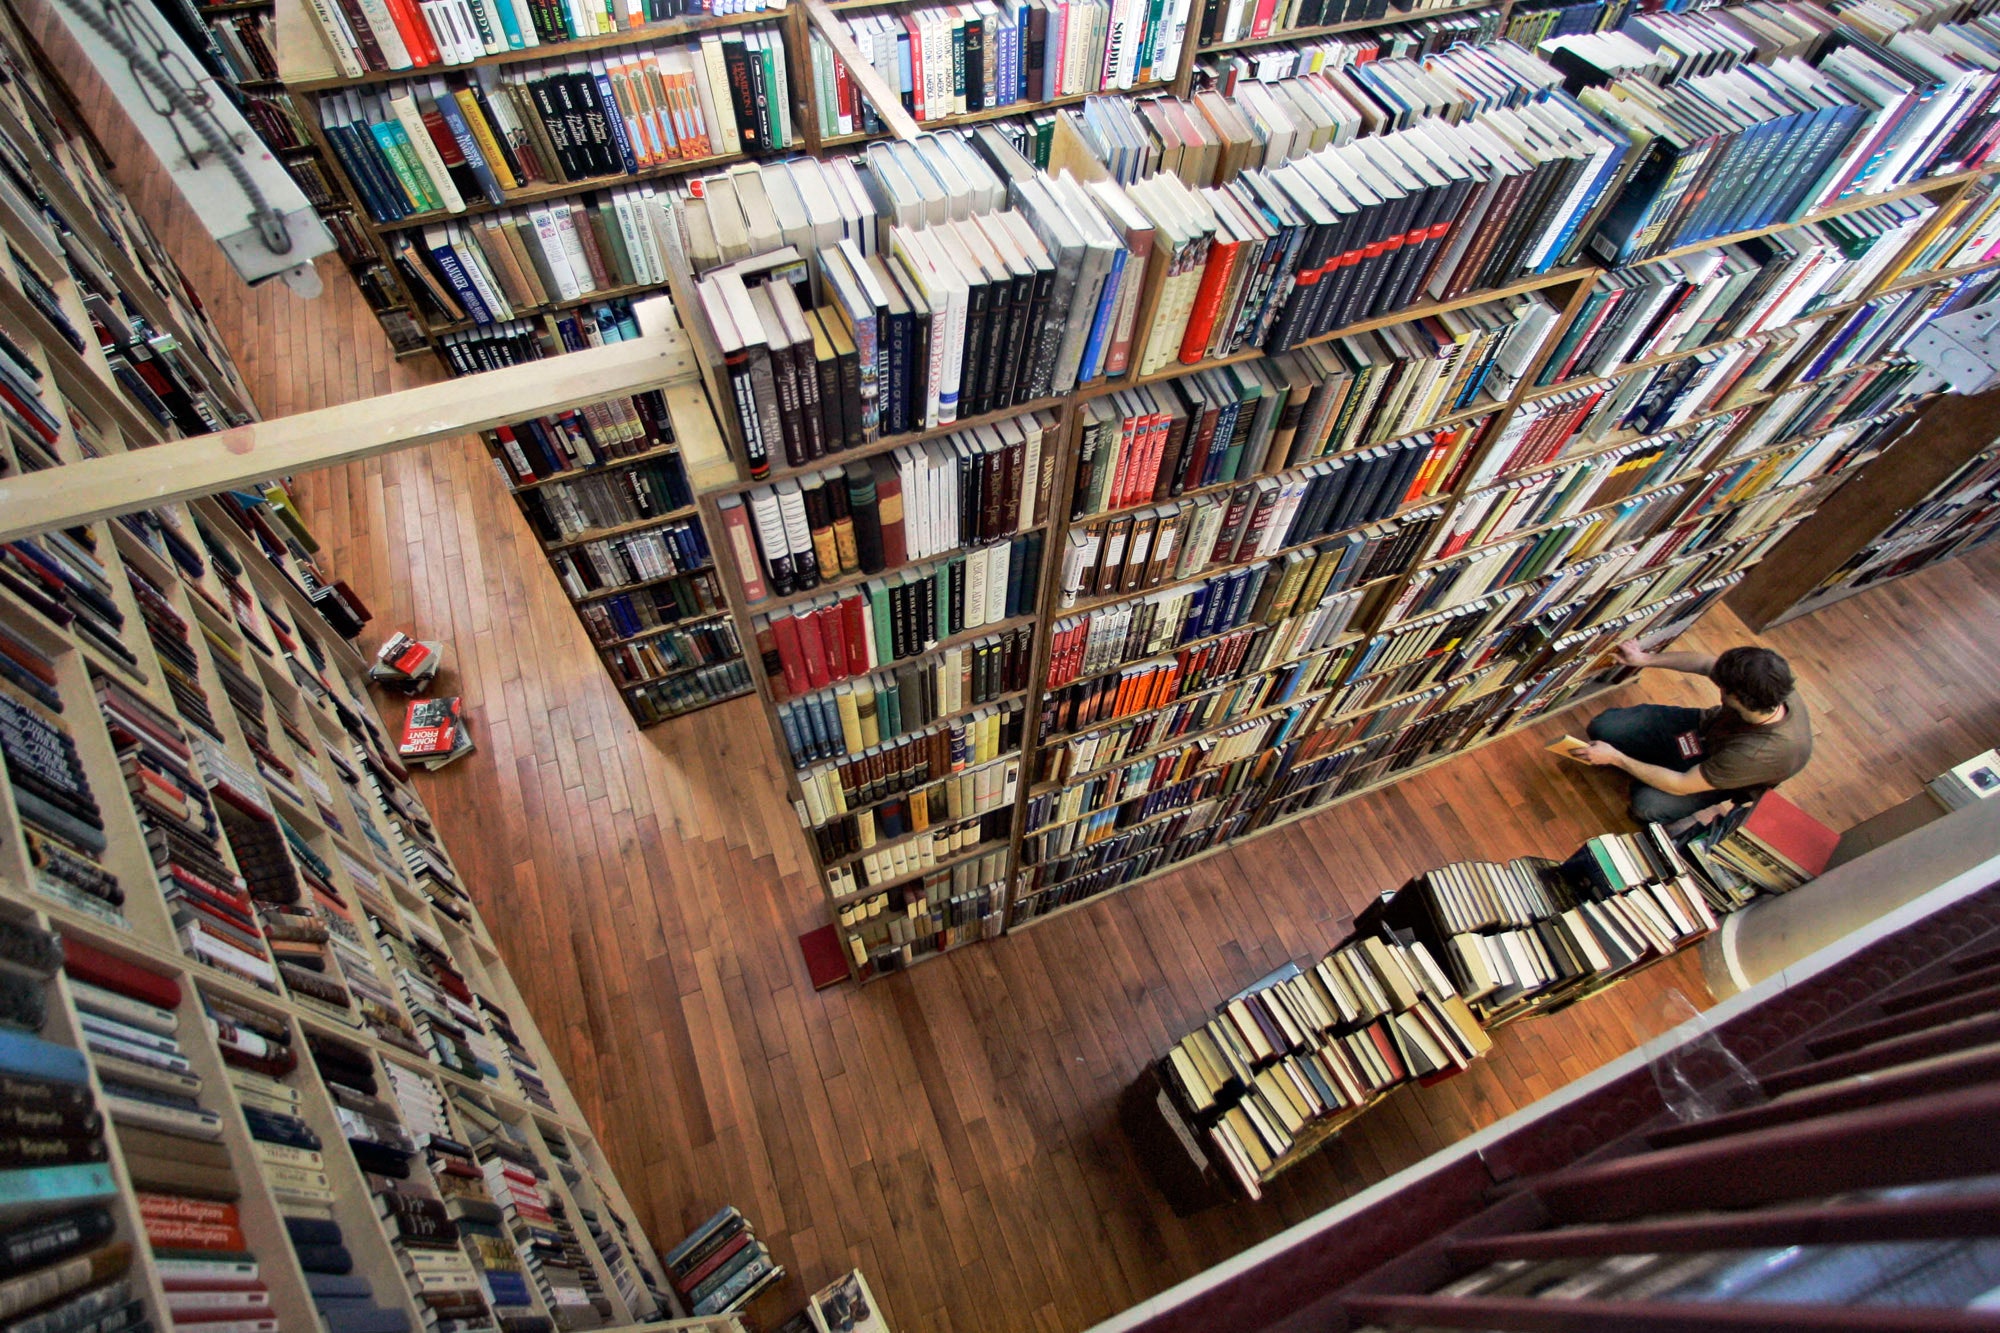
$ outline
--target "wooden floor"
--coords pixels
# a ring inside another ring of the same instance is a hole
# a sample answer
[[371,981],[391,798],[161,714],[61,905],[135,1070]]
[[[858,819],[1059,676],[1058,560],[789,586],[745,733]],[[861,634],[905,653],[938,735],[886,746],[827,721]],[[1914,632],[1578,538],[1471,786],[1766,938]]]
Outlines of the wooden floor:
[[[1176,1220],[1153,1193],[1114,1125],[1114,1101],[1144,1063],[1246,981],[1329,947],[1361,904],[1433,863],[1459,858],[1568,853],[1583,836],[1623,826],[1622,797],[1605,776],[1550,759],[1540,746],[1580,716],[1507,741],[1020,936],[970,949],[868,988],[812,992],[794,938],[824,920],[755,702],[743,700],[643,733],[632,727],[483,450],[466,439],[304,479],[303,493],[331,564],[375,609],[370,642],[396,627],[447,642],[447,686],[466,696],[480,752],[420,784],[527,998],[656,1242],[664,1245],[723,1202],[738,1204],[792,1272],[784,1294],[759,1303],[771,1323],[797,1307],[803,1290],[859,1264],[899,1330],[1077,1330],[1226,1257],[1582,1074],[1657,1030],[1660,994],[1672,986],[1707,1004],[1692,960],[1678,960],[1562,1014],[1505,1029],[1491,1058],[1445,1085],[1399,1093],[1256,1204]],[[1838,828],[1910,796],[1926,777],[2000,739],[2000,548],[1971,561],[1861,596],[1767,637],[1797,665],[1818,730],[1816,762],[1787,792]],[[433,370],[394,363],[373,319],[331,262],[324,297],[305,303],[278,286],[246,293],[143,164],[146,150],[105,131],[125,177],[209,300],[267,416],[318,407],[420,382]],[[1702,703],[1706,687],[1669,677],[1645,681],[1645,698]],[[1714,649],[1746,638],[1726,612],[1705,623],[1692,642]]]

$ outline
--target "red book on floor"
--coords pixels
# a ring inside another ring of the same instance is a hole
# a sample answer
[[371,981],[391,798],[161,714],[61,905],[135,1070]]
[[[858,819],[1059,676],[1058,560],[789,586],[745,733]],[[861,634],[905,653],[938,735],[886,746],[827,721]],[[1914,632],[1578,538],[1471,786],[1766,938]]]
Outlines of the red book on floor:
[[1801,810],[1774,789],[1760,797],[1740,829],[1807,879],[1813,878],[1824,871],[1841,836]]

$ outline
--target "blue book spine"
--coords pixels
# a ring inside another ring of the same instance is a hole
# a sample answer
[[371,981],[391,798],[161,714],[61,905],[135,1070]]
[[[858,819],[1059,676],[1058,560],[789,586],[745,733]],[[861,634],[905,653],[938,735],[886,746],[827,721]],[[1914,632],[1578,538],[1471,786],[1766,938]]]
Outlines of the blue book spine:
[[907,32],[900,32],[896,35],[897,51],[897,66],[898,88],[906,111],[914,111],[913,94],[914,87],[909,36]]
[[1121,247],[1114,254],[1111,270],[1104,283],[1090,333],[1086,343],[1078,376],[1079,383],[1088,382],[1099,375],[1103,355],[1111,340],[1111,330],[1120,282],[1129,253]]
[[639,168],[627,131],[626,124],[606,73],[593,72],[593,77],[610,131],[626,174],[636,174]]
[[24,1076],[80,1084],[88,1083],[88,1066],[82,1053],[70,1047],[58,1045],[24,1033],[0,1029],[0,1070]]
[[481,324],[495,323],[493,315],[480,297],[450,244],[430,246],[430,251],[440,270],[473,322]]
[[118,1191],[108,1165],[103,1163],[79,1164],[0,1171],[0,1207],[74,1202],[113,1195]]
[[408,216],[411,209],[401,189],[395,186],[374,142],[351,123],[327,127],[329,138],[350,168],[349,174],[361,188],[366,202],[378,221],[389,222]]
[[505,203],[504,193],[497,178],[481,152],[478,144],[457,102],[448,92],[433,98],[434,107],[443,118],[480,185],[489,203],[498,206]]

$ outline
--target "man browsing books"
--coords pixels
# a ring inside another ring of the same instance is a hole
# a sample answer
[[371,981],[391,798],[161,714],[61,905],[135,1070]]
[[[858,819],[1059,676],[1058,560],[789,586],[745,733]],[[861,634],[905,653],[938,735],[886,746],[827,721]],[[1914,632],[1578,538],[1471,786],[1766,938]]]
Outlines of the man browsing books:
[[1714,655],[1690,652],[1652,653],[1629,641],[1615,650],[1619,663],[1636,668],[1656,667],[1707,677],[1721,691],[1722,703],[1708,710],[1648,704],[1606,711],[1592,720],[1587,731],[1592,740],[1573,756],[1583,762],[1622,769],[1633,778],[1629,810],[1639,822],[1671,823],[1720,802],[1750,800],[1805,768],[1812,751],[1810,720],[1787,661],[1769,648],[1742,646]]

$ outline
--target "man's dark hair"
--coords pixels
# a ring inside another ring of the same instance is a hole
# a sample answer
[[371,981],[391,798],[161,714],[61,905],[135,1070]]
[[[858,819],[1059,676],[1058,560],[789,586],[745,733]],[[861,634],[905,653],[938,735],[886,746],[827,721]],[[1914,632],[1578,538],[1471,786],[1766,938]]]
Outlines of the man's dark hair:
[[1751,646],[1740,646],[1723,651],[1717,658],[1711,674],[1712,681],[1726,694],[1732,696],[1751,712],[1767,712],[1777,708],[1794,689],[1795,677],[1786,660],[1771,649]]

